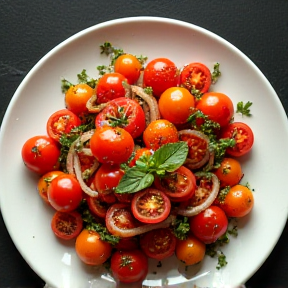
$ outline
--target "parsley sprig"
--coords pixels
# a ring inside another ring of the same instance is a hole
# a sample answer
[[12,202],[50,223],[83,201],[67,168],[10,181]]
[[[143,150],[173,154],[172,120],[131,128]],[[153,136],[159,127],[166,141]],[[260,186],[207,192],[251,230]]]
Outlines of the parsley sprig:
[[249,101],[245,103],[242,101],[241,101],[237,103],[237,106],[236,113],[240,113],[244,116],[246,116],[250,117],[252,114],[250,112],[250,107],[251,107],[253,103]]
[[172,224],[173,228],[173,232],[176,237],[181,240],[183,240],[187,239],[189,231],[190,231],[190,226],[189,224],[188,217],[185,216],[183,217],[179,215],[178,214],[175,220],[174,220]]

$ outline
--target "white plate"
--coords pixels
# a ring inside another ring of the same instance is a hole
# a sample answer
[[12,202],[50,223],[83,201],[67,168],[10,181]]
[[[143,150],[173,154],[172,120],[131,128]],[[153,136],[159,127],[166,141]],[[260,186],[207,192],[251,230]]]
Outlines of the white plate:
[[[144,17],[114,20],[94,26],[79,33],[60,44],[39,61],[26,77],[17,90],[8,108],[2,124],[0,148],[0,196],[2,213],[9,232],[16,246],[27,262],[40,277],[54,287],[74,288],[97,287],[115,287],[114,283],[106,280],[101,274],[104,270],[96,268],[89,268],[82,264],[75,254],[73,243],[66,244],[56,239],[50,229],[50,220],[54,211],[42,202],[36,191],[37,176],[27,171],[23,165],[20,152],[23,144],[28,138],[38,134],[45,134],[46,121],[53,112],[64,107],[64,99],[60,87],[60,78],[64,77],[75,83],[77,75],[84,67],[90,76],[97,77],[96,66],[108,62],[107,57],[99,54],[99,45],[108,41],[130,53],[147,55],[151,59],[158,57],[168,57],[180,67],[192,61],[204,62],[211,69],[216,61],[220,62],[222,77],[213,89],[228,94],[235,104],[240,101],[252,101],[252,117],[243,119],[255,132],[255,144],[252,152],[242,159],[245,178],[255,190],[255,208],[249,216],[239,221],[239,236],[223,249],[229,264],[219,271],[215,269],[216,260],[206,256],[196,280],[191,280],[176,287],[193,287],[193,284],[212,287],[228,284],[242,284],[253,275],[269,255],[276,243],[285,225],[288,209],[287,176],[287,165],[288,129],[286,115],[276,94],[267,80],[254,64],[235,47],[215,34],[191,24],[169,19]],[[173,257],[168,261],[163,261],[163,268],[157,268],[157,262],[151,261],[149,279],[157,279],[143,283],[148,286],[180,283],[186,281],[177,271]]]

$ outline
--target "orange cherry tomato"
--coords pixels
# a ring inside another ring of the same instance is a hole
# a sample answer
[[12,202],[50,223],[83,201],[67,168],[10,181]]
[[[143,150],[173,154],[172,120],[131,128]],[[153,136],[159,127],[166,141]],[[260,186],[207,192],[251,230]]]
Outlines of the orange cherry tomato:
[[112,248],[111,244],[102,240],[100,236],[97,232],[91,230],[83,229],[76,239],[75,248],[76,252],[78,256],[85,264],[90,265],[98,265],[102,264],[111,256]]
[[147,148],[151,149],[155,151],[163,145],[169,143],[173,143],[178,142],[178,132],[174,124],[164,119],[160,119],[151,122],[144,131],[143,136],[143,140]]
[[116,59],[114,66],[114,71],[123,75],[127,80],[129,84],[133,84],[138,80],[142,66],[140,62],[134,55],[128,54],[123,54]]
[[68,90],[65,95],[65,101],[67,109],[71,111],[77,115],[88,112],[88,110],[86,106],[87,101],[91,98],[94,93],[95,95],[95,90],[88,85],[84,83],[83,83],[72,86],[68,89]]
[[187,239],[183,240],[178,240],[176,246],[175,253],[177,258],[186,265],[193,265],[202,261],[205,255],[206,247],[206,245],[195,237],[196,236],[190,235],[189,235]]
[[174,124],[181,124],[186,123],[187,119],[193,112],[195,105],[195,101],[194,97],[186,88],[178,87],[171,87],[164,91],[161,95],[159,101],[159,107],[160,113],[164,119],[168,120]]
[[232,102],[230,98],[226,95],[222,93],[214,92],[209,92],[204,94],[198,102],[196,106],[196,108],[203,112],[205,114],[210,118],[210,120],[214,121],[220,124],[221,127],[226,126],[231,120],[234,114],[234,107]]
[[220,204],[220,206],[224,211],[228,217],[242,217],[248,214],[252,209],[254,205],[254,198],[253,194],[251,190],[245,186],[239,184],[232,187],[231,188],[226,196],[223,204]]
[[229,186],[233,186],[239,183],[239,182],[243,176],[241,165],[238,161],[232,158],[224,158],[220,165],[220,166],[214,173],[218,178],[220,181],[220,186],[222,187]]

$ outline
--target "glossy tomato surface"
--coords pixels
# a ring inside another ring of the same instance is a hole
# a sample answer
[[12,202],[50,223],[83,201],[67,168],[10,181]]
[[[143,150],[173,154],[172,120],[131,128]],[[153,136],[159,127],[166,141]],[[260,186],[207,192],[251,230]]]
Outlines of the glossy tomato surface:
[[119,281],[124,283],[128,283],[137,282],[145,279],[148,272],[148,261],[147,256],[140,250],[137,249],[133,250],[127,250],[117,251],[112,255],[111,260],[111,268],[113,276]]
[[97,115],[95,123],[96,124],[96,128],[105,126],[118,127],[122,128],[131,134],[133,138],[139,137],[143,132],[146,127],[145,116],[144,112],[142,108],[139,103],[129,98],[121,97],[110,101],[106,107]]
[[38,174],[42,175],[50,171],[59,169],[59,164],[58,159],[60,155],[60,149],[56,141],[50,137],[42,135],[40,136],[35,136],[27,140],[24,144],[21,151],[22,158],[25,165],[28,169]]
[[51,115],[48,119],[46,127],[47,132],[50,137],[57,141],[59,141],[59,140],[64,133],[66,134],[68,133],[74,128],[80,125],[81,121],[79,117],[75,114],[67,109],[63,109],[58,111],[57,111]]
[[113,128],[109,126],[105,126],[97,129],[91,138],[90,142],[90,146],[92,153],[97,159],[98,161],[102,163],[119,164],[127,161],[131,155],[133,151],[134,147],[134,142],[132,137],[130,133],[123,129],[118,127]]
[[151,87],[153,90],[153,95],[159,97],[168,88],[177,86],[178,82],[179,76],[178,70],[175,64],[170,60],[166,58],[156,58],[148,63],[144,71],[143,81],[145,87]]
[[232,100],[225,94],[217,92],[206,92],[201,98],[198,102],[196,106],[196,108],[203,112],[205,114],[210,118],[210,120],[214,121],[220,124],[221,128],[227,125],[231,120],[234,114],[234,108]]
[[107,73],[102,76],[98,82],[96,89],[97,102],[98,104],[105,103],[116,98],[123,97],[125,96],[125,90],[123,86],[122,82],[127,80],[122,74],[118,73]]
[[186,88],[180,87],[171,87],[164,91],[161,95],[158,103],[161,116],[165,119],[175,124],[181,124],[186,123],[189,116],[193,113],[195,105],[195,101],[194,97]]
[[48,188],[47,193],[48,191],[48,200],[52,207],[58,211],[65,212],[69,212],[75,210],[79,205],[82,198],[82,190],[80,185],[76,178],[72,175],[68,174],[60,175],[51,181],[51,183]]

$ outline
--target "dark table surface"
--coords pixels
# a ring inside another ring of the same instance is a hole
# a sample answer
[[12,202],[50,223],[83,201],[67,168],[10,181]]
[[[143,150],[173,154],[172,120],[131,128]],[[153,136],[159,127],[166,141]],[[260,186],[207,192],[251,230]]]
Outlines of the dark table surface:
[[[212,1],[204,0],[188,0],[182,1],[164,0],[160,1],[156,0],[139,1],[123,0],[114,1],[110,0],[100,1],[87,0],[81,1],[51,1],[37,0],[33,1],[17,0],[1,0],[0,5],[0,99],[1,123],[10,100],[18,86],[32,67],[52,48],[73,34],[98,23],[112,19],[133,16],[156,16],[172,18],[192,23],[212,31],[230,42],[237,47],[255,63],[271,83],[279,97],[287,113],[288,111],[288,0],[241,0],[237,1],[225,0]],[[16,249],[6,229],[2,217],[0,217],[0,287],[43,287],[43,282],[30,268]],[[279,241],[265,263],[246,284],[247,287],[278,288],[288,287],[288,224],[286,226]]]

